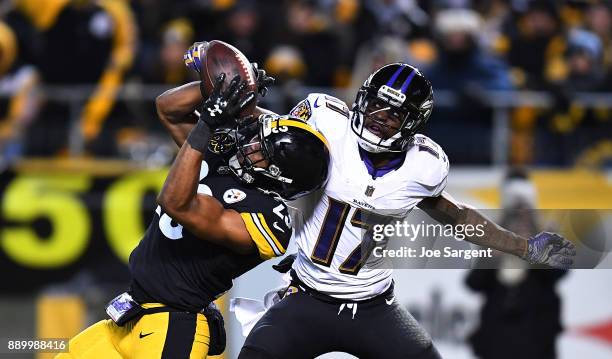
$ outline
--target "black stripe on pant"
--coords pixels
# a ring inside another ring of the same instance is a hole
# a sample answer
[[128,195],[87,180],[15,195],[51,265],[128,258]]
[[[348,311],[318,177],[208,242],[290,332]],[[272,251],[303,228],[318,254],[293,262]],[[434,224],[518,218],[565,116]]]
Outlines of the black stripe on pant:
[[161,359],[189,358],[193,343],[195,334],[197,321],[196,322],[197,314],[182,312],[169,312],[169,319],[167,332]]

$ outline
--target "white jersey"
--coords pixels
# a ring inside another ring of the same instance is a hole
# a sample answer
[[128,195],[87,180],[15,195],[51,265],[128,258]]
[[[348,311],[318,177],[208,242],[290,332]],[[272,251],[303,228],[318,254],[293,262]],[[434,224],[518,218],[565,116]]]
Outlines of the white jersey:
[[330,144],[331,158],[331,172],[329,180],[312,213],[304,219],[304,225],[296,229],[295,237],[298,248],[298,255],[293,267],[300,279],[311,288],[339,299],[354,300],[366,300],[384,292],[392,283],[392,269],[359,268],[358,263],[360,258],[363,229],[360,220],[364,213],[375,213],[382,210],[385,215],[404,217],[424,198],[440,195],[445,186],[449,167],[448,159],[441,148],[426,136],[416,135],[414,145],[409,148],[400,167],[376,179],[372,178],[360,156],[356,135],[350,127],[350,115],[347,105],[339,99],[323,94],[311,94],[292,110],[291,114],[307,122],[324,134]]

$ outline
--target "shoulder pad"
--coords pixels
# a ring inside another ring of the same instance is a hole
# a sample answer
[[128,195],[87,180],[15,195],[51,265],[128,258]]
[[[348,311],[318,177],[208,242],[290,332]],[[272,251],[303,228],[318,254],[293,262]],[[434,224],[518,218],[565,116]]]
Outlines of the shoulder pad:
[[331,110],[347,118],[349,117],[349,109],[345,102],[335,97],[321,93],[311,93],[305,99],[300,102],[291,110],[289,114],[297,117],[305,121],[309,121],[313,115],[323,111]]
[[291,110],[290,115],[296,116],[306,122],[320,132],[330,141],[341,138],[350,130],[349,123],[349,118],[350,114],[348,108],[344,102],[334,97],[320,93],[311,93],[302,101]]
[[432,195],[437,196],[444,189],[449,170],[449,161],[443,149],[435,142],[426,136],[418,134],[413,137],[411,152],[416,151],[414,160],[414,164],[419,169],[416,180],[420,184],[430,190]]
[[334,111],[344,117],[349,118],[349,108],[344,101],[332,96],[324,94],[318,94],[318,95],[313,104],[313,108],[316,110],[318,108]]
[[292,116],[296,117],[305,122],[309,121],[312,115],[312,108],[309,100],[310,98],[310,94],[307,98],[301,101],[295,106],[290,110],[289,115]]

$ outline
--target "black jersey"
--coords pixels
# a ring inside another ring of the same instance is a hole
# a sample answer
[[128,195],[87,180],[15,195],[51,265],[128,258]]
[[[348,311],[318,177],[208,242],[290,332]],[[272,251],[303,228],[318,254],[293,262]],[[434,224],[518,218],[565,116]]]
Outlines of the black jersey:
[[129,265],[132,276],[131,292],[136,301],[161,303],[177,309],[196,312],[231,288],[233,279],[248,271],[267,259],[284,254],[292,232],[290,218],[285,204],[254,188],[243,184],[231,175],[218,173],[219,167],[224,164],[222,157],[207,151],[200,175],[198,193],[212,196],[222,203],[226,209],[233,209],[240,213],[245,225],[259,251],[246,255],[242,255],[220,246],[196,237],[173,220],[158,206],[154,217],[143,238],[130,255]]

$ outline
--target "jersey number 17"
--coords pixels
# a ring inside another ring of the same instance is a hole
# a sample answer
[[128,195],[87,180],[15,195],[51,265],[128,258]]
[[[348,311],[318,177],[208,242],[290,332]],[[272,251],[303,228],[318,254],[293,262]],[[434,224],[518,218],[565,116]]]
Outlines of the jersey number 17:
[[[318,238],[311,256],[313,262],[323,266],[330,267],[340,238],[342,234],[344,227],[349,225],[347,218],[352,207],[348,204],[328,197],[329,203],[327,211]],[[379,224],[386,223],[391,218],[356,207],[350,220],[350,225],[363,229],[363,238],[359,245],[353,250],[344,262],[338,268],[339,272],[346,274],[356,275],[363,266],[374,247],[375,243],[371,237],[371,229],[374,224]]]

